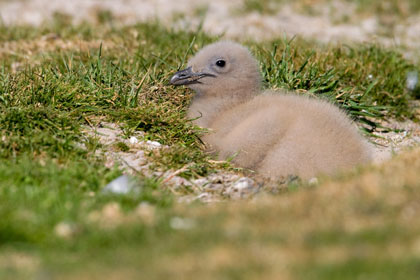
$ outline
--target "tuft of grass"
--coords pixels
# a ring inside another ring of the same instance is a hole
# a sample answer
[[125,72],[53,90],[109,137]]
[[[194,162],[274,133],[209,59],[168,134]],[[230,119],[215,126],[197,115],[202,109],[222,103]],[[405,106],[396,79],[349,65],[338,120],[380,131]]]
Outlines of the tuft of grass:
[[407,73],[418,67],[404,59],[398,52],[384,48],[378,45],[359,45],[351,46],[336,45],[325,47],[314,47],[302,41],[294,42],[285,39],[281,41],[275,41],[256,50],[261,61],[262,73],[267,87],[278,87],[328,99],[346,110],[354,119],[364,124],[369,131],[373,131],[378,125],[376,121],[385,117],[404,118],[413,118],[413,113],[408,103],[413,99],[410,93],[405,87],[405,81]]
[[114,145],[115,147],[118,151],[127,152],[130,150],[129,146],[127,145],[123,142],[118,142]]

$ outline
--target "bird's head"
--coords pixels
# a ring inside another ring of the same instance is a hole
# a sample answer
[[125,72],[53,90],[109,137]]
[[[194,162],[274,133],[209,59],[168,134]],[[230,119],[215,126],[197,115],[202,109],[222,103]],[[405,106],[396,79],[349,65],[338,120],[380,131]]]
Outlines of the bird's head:
[[260,87],[261,77],[257,62],[246,48],[236,43],[226,41],[222,41],[208,45],[198,52],[194,57],[189,60],[187,68],[176,73],[172,76],[170,83],[173,85],[186,85],[197,92],[200,96],[217,97],[228,97],[245,98],[256,93]]

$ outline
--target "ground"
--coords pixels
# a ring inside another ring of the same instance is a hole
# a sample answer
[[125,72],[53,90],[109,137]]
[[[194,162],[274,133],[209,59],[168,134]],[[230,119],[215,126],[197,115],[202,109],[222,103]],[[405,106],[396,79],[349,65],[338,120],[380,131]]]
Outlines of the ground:
[[[276,0],[196,1],[0,1],[0,60],[0,216],[0,278],[5,279],[95,279],[100,278],[197,279],[416,279],[420,268],[419,212],[420,153],[419,104],[419,27],[420,7],[415,0],[393,1],[280,1]],[[266,88],[285,89],[330,100],[347,112],[375,148],[375,162],[332,177],[320,176],[307,182],[293,176],[273,182],[223,161],[216,161],[205,152],[200,136],[207,132],[188,121],[185,114],[192,92],[184,88],[173,88],[166,82],[173,73],[185,65],[186,60],[203,46],[220,38],[237,40],[248,46],[260,62]]]

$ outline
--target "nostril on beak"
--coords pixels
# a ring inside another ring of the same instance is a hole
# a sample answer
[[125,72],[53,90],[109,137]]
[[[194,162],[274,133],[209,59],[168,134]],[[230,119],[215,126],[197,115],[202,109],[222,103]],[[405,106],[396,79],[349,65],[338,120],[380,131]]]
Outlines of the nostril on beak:
[[184,85],[190,82],[190,79],[197,75],[191,71],[191,67],[189,67],[185,69],[177,72],[173,75],[170,81],[171,84],[176,85]]

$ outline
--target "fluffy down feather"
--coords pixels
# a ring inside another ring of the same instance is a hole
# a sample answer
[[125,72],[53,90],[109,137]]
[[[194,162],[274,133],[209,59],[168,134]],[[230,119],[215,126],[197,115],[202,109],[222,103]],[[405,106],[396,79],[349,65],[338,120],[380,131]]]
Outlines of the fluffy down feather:
[[171,83],[177,85],[187,85],[197,93],[189,107],[188,116],[198,125],[211,129],[212,132],[205,136],[204,140],[221,160],[235,155],[233,162],[240,166],[252,169],[267,177],[276,178],[289,175],[296,175],[308,179],[321,173],[329,174],[370,161],[371,153],[369,145],[359,134],[357,129],[344,112],[328,102],[283,91],[261,91],[261,77],[257,62],[246,48],[236,43],[223,41],[208,45],[190,59],[187,69],[176,73],[171,79]]

